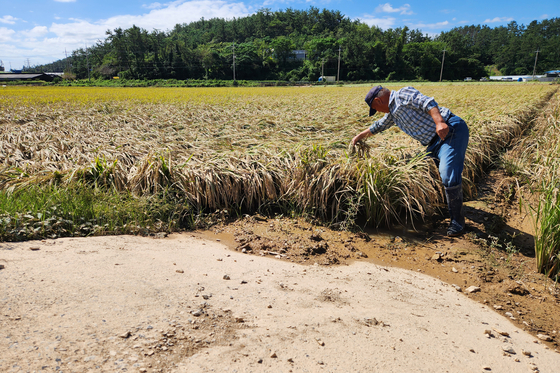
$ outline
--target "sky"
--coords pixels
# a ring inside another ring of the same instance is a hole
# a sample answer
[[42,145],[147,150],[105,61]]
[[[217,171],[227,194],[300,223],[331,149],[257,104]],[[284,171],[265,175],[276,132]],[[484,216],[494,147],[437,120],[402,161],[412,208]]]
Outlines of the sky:
[[406,26],[432,36],[459,26],[472,25],[486,25],[493,28],[513,21],[527,26],[532,21],[560,17],[560,9],[557,0],[541,0],[534,3],[516,0],[468,0],[464,1],[420,0],[359,1],[355,0],[179,0],[168,2],[149,2],[142,0],[0,0],[0,58],[6,70],[49,63],[63,58],[74,50],[92,45],[105,38],[105,31],[120,27],[125,29],[134,25],[149,30],[169,31],[177,24],[218,17],[228,19],[248,16],[265,7],[273,11],[291,9],[307,10],[312,6],[320,9],[337,10],[352,20],[359,20],[371,26],[375,25],[384,30]]

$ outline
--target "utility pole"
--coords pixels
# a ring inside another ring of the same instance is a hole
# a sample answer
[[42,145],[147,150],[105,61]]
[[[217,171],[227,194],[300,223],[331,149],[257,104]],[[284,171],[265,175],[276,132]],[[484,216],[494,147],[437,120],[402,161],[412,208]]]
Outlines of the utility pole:
[[443,81],[442,80],[443,68],[444,64],[445,54],[446,50],[444,48],[443,52],[442,65],[441,63],[440,77],[439,82]]
[[324,81],[324,58],[322,58],[321,72],[321,76]]
[[339,81],[340,65],[341,49],[340,45],[339,47],[339,51],[338,62],[337,79],[337,84]]
[[65,56],[66,56],[65,60],[66,64],[65,69],[66,71],[63,71],[64,74],[67,71],[68,71],[68,56],[66,48],[65,49]]
[[89,59],[89,54],[87,46],[87,43],[85,47],[86,49],[86,60],[88,76],[88,81],[90,81],[90,76]]
[[536,54],[534,65],[533,74],[532,78],[534,81],[535,77],[535,74],[537,61],[539,50],[540,49],[537,49]]
[[235,59],[236,61],[235,52],[235,42],[234,42],[232,47],[233,49],[233,81],[235,82],[236,79],[235,74]]

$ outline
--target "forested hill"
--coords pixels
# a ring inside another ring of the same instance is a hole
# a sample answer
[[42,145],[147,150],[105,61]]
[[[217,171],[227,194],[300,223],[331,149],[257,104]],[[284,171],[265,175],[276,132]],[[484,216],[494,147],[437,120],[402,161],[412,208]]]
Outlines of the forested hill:
[[[483,25],[459,27],[432,37],[406,27],[385,30],[349,19],[338,11],[322,10],[312,7],[307,10],[287,10],[273,12],[265,8],[247,17],[228,20],[217,18],[184,24],[170,25],[170,31],[150,31],[134,26],[128,29],[107,30],[106,39],[89,48],[75,50],[70,57],[47,65],[32,67],[32,71],[66,71],[80,78],[87,78],[89,65],[91,78],[167,79],[233,79],[234,69],[236,79],[253,80],[304,80],[315,81],[321,75],[340,75],[340,80],[439,80],[442,59],[445,53],[443,80],[457,80],[469,76],[475,78],[486,76],[485,66],[493,65],[504,74],[532,74],[537,50],[539,51],[536,68],[537,73],[560,68],[560,18],[532,22],[528,25],[520,25],[514,21],[505,26],[493,28]],[[301,60],[302,53],[294,54],[296,50],[305,51],[305,58]]]

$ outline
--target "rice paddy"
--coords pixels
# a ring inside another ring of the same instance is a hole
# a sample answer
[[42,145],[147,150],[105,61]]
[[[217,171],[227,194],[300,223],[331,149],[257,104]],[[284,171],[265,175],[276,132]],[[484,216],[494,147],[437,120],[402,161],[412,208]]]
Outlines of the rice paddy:
[[[232,214],[275,211],[285,214],[307,214],[349,229],[358,217],[364,217],[369,225],[379,226],[424,216],[445,203],[441,184],[433,162],[424,156],[422,146],[394,127],[352,148],[347,147],[353,136],[371,124],[364,98],[369,86],[351,87],[185,88],[131,88],[7,87],[0,90],[0,191],[7,195],[36,188],[51,191],[67,188],[88,194],[87,199],[113,205],[129,203],[138,197],[152,201],[137,205],[150,212],[149,204],[166,204],[165,214],[142,224],[142,216],[115,216],[107,208],[89,212],[87,216],[100,224],[70,224],[71,217],[42,212],[18,214],[22,223],[2,237],[13,239],[36,237],[45,219],[53,219],[66,227],[59,234],[93,233],[132,232],[148,224],[157,229],[174,229],[178,223],[169,223],[164,215],[189,217],[191,225],[200,213],[217,212]],[[499,159],[499,154],[526,130],[541,108],[558,90],[553,84],[449,84],[417,86],[421,91],[466,120],[471,134],[464,174],[464,190],[468,198],[476,193],[475,182],[486,167]],[[392,90],[403,85],[387,85]]]
[[[363,97],[368,87],[312,88],[308,87],[280,88],[138,89],[10,87],[0,91],[1,108],[0,189],[15,189],[34,184],[83,180],[139,195],[155,193],[171,186],[187,196],[188,203],[199,209],[235,208],[254,211],[267,204],[288,203],[332,219],[339,218],[346,201],[362,199],[373,224],[390,221],[404,211],[423,213],[430,203],[441,198],[437,184],[422,180],[429,171],[429,163],[418,155],[422,147],[395,128],[371,139],[355,153],[347,148],[352,136],[370,124]],[[515,134],[523,117],[556,88],[543,85],[524,85],[520,87],[505,84],[496,86],[464,85],[425,86],[420,89],[469,122],[472,137],[466,173],[466,180],[473,179],[483,163],[490,161],[492,149]]]

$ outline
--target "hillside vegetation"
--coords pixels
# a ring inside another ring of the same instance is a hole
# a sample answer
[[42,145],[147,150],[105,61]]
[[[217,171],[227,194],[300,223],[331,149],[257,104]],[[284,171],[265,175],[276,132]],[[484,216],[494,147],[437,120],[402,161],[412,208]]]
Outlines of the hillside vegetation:
[[[107,37],[91,47],[73,51],[71,57],[46,65],[32,67],[28,71],[65,71],[79,79],[88,78],[110,79],[117,76],[126,79],[233,79],[234,59],[235,54],[235,78],[241,80],[267,80],[316,81],[321,74],[339,76],[340,80],[418,80],[437,81],[440,77],[443,54],[445,49],[445,65],[442,78],[448,80],[487,76],[485,66],[493,65],[504,74],[532,74],[538,49],[537,73],[560,68],[560,18],[553,18],[521,25],[513,21],[506,26],[491,28],[485,25],[475,25],[459,27],[433,37],[407,27],[384,30],[358,21],[353,21],[338,11],[322,10],[311,7],[307,10],[272,11],[263,9],[247,17],[228,20],[217,18],[184,24],[169,25],[169,31],[147,30],[134,26],[128,29],[117,28],[106,32]],[[305,51],[305,59],[295,58],[294,50]],[[340,71],[337,65],[340,57]]]

